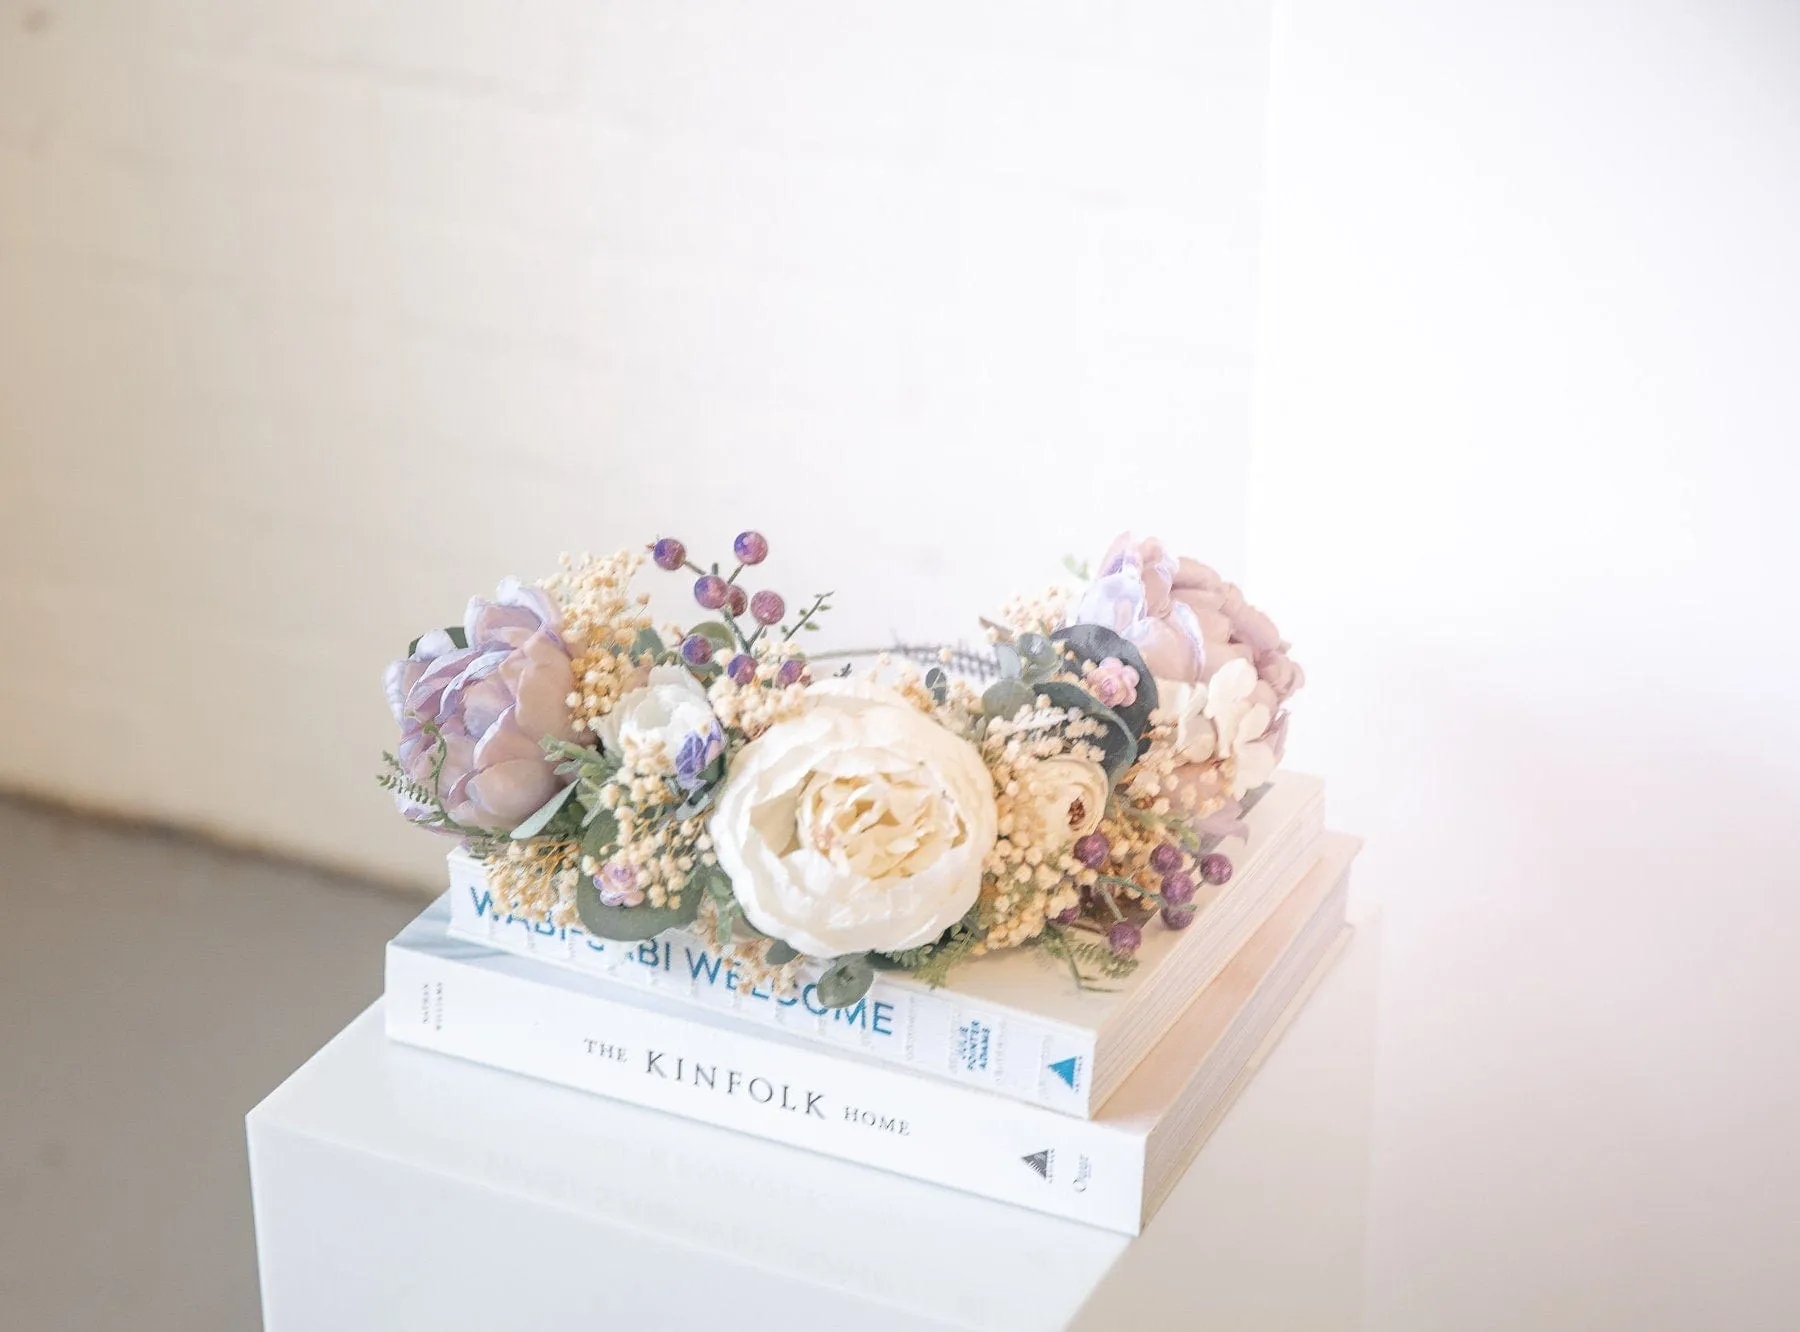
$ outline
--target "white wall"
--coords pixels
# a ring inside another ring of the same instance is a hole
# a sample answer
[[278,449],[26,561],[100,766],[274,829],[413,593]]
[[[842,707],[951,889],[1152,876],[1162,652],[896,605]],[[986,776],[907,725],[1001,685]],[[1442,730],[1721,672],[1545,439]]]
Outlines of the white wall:
[[[1180,532],[1229,570],[1242,565],[1267,37],[1266,5],[863,4],[549,0],[419,3],[0,2],[0,619],[27,628],[0,670],[0,784],[188,824],[357,868],[432,880],[437,845],[396,822],[370,779],[392,729],[377,689],[384,660],[506,574],[548,572],[561,549],[610,549],[669,533],[719,554],[745,525],[771,536],[770,578],[791,597],[837,589],[839,642],[966,632],[980,610],[1056,576],[1063,553],[1097,551],[1121,525]],[[1159,483],[1147,492],[1130,480],[1147,460]]]
[[1800,1319],[1792,1251],[1800,1230],[1800,1043],[1794,1038],[1800,891],[1800,10],[1772,5],[1349,6],[1293,0],[1277,30],[1267,332],[1250,560],[1253,587],[1299,644],[1310,675],[1291,758],[1331,777],[1334,820],[1370,836],[1362,883],[1388,898],[1370,1328],[1779,1328]]

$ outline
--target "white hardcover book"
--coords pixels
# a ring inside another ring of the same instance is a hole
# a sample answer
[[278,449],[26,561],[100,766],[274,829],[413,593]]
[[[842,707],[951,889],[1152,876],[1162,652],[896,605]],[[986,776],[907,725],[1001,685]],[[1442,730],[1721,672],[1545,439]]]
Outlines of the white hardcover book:
[[696,934],[671,930],[652,942],[620,943],[498,912],[481,861],[459,850],[449,856],[452,935],[690,1004],[743,1023],[770,1026],[837,1049],[845,1049],[1074,1115],[1089,1116],[1120,1086],[1192,998],[1255,933],[1317,856],[1324,815],[1323,783],[1315,777],[1283,773],[1247,814],[1248,837],[1226,839],[1216,847],[1234,862],[1233,878],[1223,886],[1198,885],[1195,921],[1185,931],[1147,928],[1135,973],[1100,990],[1080,988],[1068,971],[1035,949],[1012,949],[963,963],[936,989],[900,973],[880,972],[865,998],[844,1010],[818,1006],[812,988],[821,968],[804,972],[795,994],[778,997],[744,982],[719,950]]
[[833,1051],[774,1027],[752,1026],[645,989],[619,986],[452,937],[444,928],[449,906],[441,899],[389,945],[385,1009],[388,1034],[400,1041],[1126,1233],[1136,1234],[1243,1086],[1343,934],[1348,867],[1358,843],[1330,835],[1317,862],[1172,1026],[1097,1117],[1085,1119],[909,1071],[867,1056]]

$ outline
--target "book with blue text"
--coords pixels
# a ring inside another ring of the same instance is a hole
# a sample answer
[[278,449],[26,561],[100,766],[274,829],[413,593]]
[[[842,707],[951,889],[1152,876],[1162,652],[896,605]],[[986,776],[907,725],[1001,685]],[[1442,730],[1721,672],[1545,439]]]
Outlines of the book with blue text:
[[1262,925],[1315,860],[1323,833],[1323,782],[1308,776],[1281,772],[1247,814],[1248,837],[1227,839],[1217,846],[1236,866],[1229,883],[1202,886],[1194,901],[1198,914],[1189,928],[1147,933],[1133,975],[1086,986],[1037,950],[1012,949],[965,962],[938,989],[901,973],[883,973],[857,1003],[834,1010],[815,1000],[816,967],[804,973],[794,992],[779,996],[745,982],[721,951],[691,932],[671,930],[650,941],[621,943],[499,912],[481,861],[461,852],[450,855],[450,932],[454,937],[632,988],[750,1027],[769,1026],[791,1035],[1078,1116],[1091,1115],[1118,1088],[1193,999]]
[[869,1056],[827,1049],[779,1028],[751,1026],[643,987],[622,986],[451,937],[442,899],[389,945],[385,1009],[388,1034],[399,1041],[1126,1233],[1137,1233],[1217,1124],[1298,1007],[1345,932],[1345,895],[1356,839],[1329,835],[1310,868],[1168,1029],[1096,1117],[1084,1119],[917,1073]]

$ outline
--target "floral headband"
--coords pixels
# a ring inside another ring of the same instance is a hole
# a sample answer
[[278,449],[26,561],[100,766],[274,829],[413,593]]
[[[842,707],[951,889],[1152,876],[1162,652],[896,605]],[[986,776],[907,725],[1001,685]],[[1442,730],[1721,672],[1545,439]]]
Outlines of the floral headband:
[[386,694],[402,735],[381,779],[407,819],[462,840],[484,861],[500,910],[615,940],[645,940],[677,927],[705,934],[755,980],[784,991],[808,959],[827,964],[817,994],[830,1007],[856,1003],[880,969],[899,969],[938,984],[954,963],[1000,949],[1038,946],[1064,962],[1080,985],[1127,974],[1153,917],[1175,930],[1192,922],[1197,881],[1225,883],[1233,866],[1211,847],[1243,828],[1242,815],[1282,758],[1288,699],[1304,680],[1272,622],[1209,567],[1121,536],[1092,577],[1009,602],[985,626],[990,646],[805,652],[800,640],[831,607],[824,593],[793,617],[776,591],[748,592],[739,580],[768,556],[767,539],[752,530],[734,540],[735,570],[692,562],[682,542],[663,537],[648,549],[659,570],[690,573],[703,622],[657,627],[631,584],[643,553],[563,559],[561,571],[533,586],[508,578],[492,600],[471,599],[462,625],[425,634],[385,673]]

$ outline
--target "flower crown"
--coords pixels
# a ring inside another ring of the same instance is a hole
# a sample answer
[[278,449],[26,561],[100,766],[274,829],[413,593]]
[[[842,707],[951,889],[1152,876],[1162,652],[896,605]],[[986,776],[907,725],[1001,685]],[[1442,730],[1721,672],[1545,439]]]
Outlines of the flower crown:
[[647,549],[658,569],[695,574],[693,597],[712,619],[658,628],[631,584],[645,557],[637,552],[572,559],[536,586],[508,578],[492,600],[472,599],[462,625],[425,634],[386,672],[386,694],[402,735],[381,779],[409,820],[461,839],[483,860],[500,910],[615,940],[644,940],[676,928],[706,935],[755,980],[785,991],[809,960],[823,965],[817,996],[829,1007],[856,1003],[880,969],[901,969],[936,985],[956,962],[1000,949],[1034,946],[1061,960],[1082,986],[1128,974],[1153,917],[1175,930],[1192,922],[1197,881],[1224,884],[1233,868],[1213,847],[1234,833],[1281,758],[1287,730],[1286,701],[1304,680],[1272,622],[1208,567],[1127,535],[1112,544],[1094,576],[1070,562],[1076,582],[1007,603],[985,626],[989,646],[803,652],[800,635],[817,629],[831,594],[818,595],[790,621],[783,596],[739,582],[768,556],[767,539],[751,530],[734,539],[735,570],[692,562],[682,542],[663,537]]

